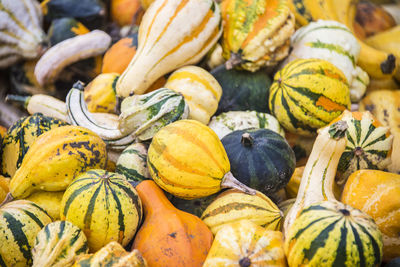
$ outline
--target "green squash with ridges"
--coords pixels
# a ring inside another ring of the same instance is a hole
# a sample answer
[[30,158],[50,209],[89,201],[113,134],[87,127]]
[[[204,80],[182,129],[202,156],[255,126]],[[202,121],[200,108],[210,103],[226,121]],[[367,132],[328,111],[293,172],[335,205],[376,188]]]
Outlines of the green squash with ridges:
[[147,166],[147,148],[145,144],[141,143],[135,143],[130,145],[125,149],[123,151],[117,161],[115,171],[120,174],[124,175],[128,180],[138,182],[147,179],[151,179]]

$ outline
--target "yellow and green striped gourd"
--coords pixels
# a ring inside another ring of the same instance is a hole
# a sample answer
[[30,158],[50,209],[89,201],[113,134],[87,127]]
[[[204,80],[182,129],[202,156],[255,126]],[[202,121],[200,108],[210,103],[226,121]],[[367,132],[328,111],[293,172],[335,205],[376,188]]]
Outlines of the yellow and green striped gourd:
[[115,172],[124,175],[128,180],[135,181],[141,181],[147,179],[151,179],[147,166],[147,148],[145,144],[141,143],[135,143],[130,145],[125,149],[122,152],[117,161],[116,166]]

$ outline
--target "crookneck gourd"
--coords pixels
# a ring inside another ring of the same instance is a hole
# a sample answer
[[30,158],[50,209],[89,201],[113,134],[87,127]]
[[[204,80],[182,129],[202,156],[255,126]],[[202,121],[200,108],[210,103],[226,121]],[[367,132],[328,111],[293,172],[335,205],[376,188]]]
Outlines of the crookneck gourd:
[[228,0],[221,3],[221,11],[224,23],[224,29],[222,41],[223,54],[224,58],[228,60],[226,63],[227,68],[231,68],[236,65],[242,68],[253,72],[265,66],[274,66],[288,55],[290,44],[290,36],[294,33],[295,19],[289,8],[287,0],[257,0],[250,3],[240,0]]

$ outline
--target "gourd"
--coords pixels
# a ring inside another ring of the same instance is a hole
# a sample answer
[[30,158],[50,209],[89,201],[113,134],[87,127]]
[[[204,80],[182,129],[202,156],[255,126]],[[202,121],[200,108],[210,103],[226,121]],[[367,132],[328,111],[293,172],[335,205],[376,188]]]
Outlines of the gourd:
[[33,262],[33,267],[48,267],[52,266],[56,267],[71,266],[77,257],[81,254],[87,253],[88,251],[87,241],[86,237],[80,229],[69,221],[56,221],[46,225],[43,229],[39,231],[36,237],[34,246],[32,250]]
[[206,209],[200,217],[213,233],[215,236],[219,230],[230,223],[239,221],[245,219],[247,219],[258,225],[270,230],[280,230],[281,226],[282,214],[278,207],[266,196],[260,192],[257,192],[256,195],[249,195],[241,192],[234,189],[230,189],[220,194]]
[[0,205],[0,258],[3,266],[30,266],[32,263],[32,255],[31,250],[34,245],[36,235],[44,226],[52,221],[48,214],[39,206],[30,201],[24,200],[16,200]]
[[[400,117],[398,111],[400,107],[400,91],[378,90],[380,91],[369,92],[366,96],[360,103],[360,111],[368,110],[385,126],[389,126],[391,134],[394,136],[393,142],[392,155],[398,155],[400,148]],[[388,167],[388,171],[396,173],[400,173],[400,157],[392,157],[391,159],[391,163]]]
[[283,214],[283,218],[287,218],[286,217],[289,211],[295,202],[296,200],[296,198],[292,198],[288,199],[279,203],[278,206],[278,207],[282,213]]
[[342,194],[341,201],[346,204],[365,212],[373,218],[382,234],[383,242],[383,258],[386,262],[396,257],[400,257],[400,192],[400,175],[376,170],[359,170],[350,175],[345,186]]
[[137,182],[151,178],[147,166],[147,147],[142,143],[135,143],[130,145],[125,149],[122,152],[117,161],[116,166],[116,172],[123,175],[130,181],[137,181]]
[[59,220],[60,218],[60,210],[61,202],[64,192],[64,191],[53,192],[43,191],[38,191],[33,193],[27,197],[25,199],[33,202],[41,207],[50,215],[53,220]]
[[208,126],[218,135],[219,139],[221,139],[227,135],[234,131],[242,130],[251,128],[258,129],[268,129],[273,131],[279,134],[283,137],[285,137],[284,131],[279,124],[279,122],[271,115],[267,113],[263,113],[254,111],[229,111],[213,117]]
[[192,120],[180,120],[163,127],[153,138],[149,147],[147,161],[150,174],[152,178],[161,188],[175,196],[185,199],[193,199],[211,195],[219,191],[224,188],[236,188],[247,193],[255,194],[255,190],[249,188],[236,180],[230,171],[230,164],[225,149],[215,133],[208,127],[198,121]]
[[135,16],[139,11],[141,9],[141,5],[139,0],[113,0],[111,1],[110,12],[112,21],[117,23],[118,25],[122,27],[123,26],[130,25],[135,22]]
[[200,218],[203,213],[209,205],[210,204],[216,199],[219,194],[217,193],[211,195],[206,197],[189,200],[180,198],[170,194],[166,192],[166,195],[169,200],[173,205],[176,208],[180,210],[194,215]]
[[285,251],[289,266],[300,266],[304,265],[317,266],[379,266],[382,258],[382,237],[378,228],[371,217],[357,209],[336,201],[323,201],[312,204],[303,210],[293,224],[285,238]]
[[291,62],[282,69],[276,73],[273,84],[270,89],[269,102],[269,107],[272,113],[278,120],[283,127],[290,132],[306,136],[310,136],[314,135],[317,129],[325,126],[342,113],[346,109],[350,109],[350,104],[349,86],[346,78],[341,71],[328,61],[317,59],[299,59]]
[[213,0],[197,1],[171,0],[166,2],[162,1],[156,1],[146,12],[139,27],[139,39],[138,50],[131,62],[118,81],[117,86],[117,95],[124,97],[134,94],[143,94],[153,82],[163,75],[184,65],[196,64],[218,40],[222,32],[220,11],[218,6]]
[[169,77],[164,87],[170,89],[183,95],[189,107],[190,112],[188,118],[191,119],[197,120],[207,125],[209,122],[211,117],[217,110],[219,101],[222,94],[222,88],[211,74],[202,68],[195,66],[185,66],[173,72]]
[[311,136],[312,137],[307,137],[296,134],[291,133],[286,131],[285,134],[285,138],[295,153],[296,159],[296,167],[300,166],[305,165],[306,162],[311,152],[315,139],[315,137]]
[[128,66],[130,62],[135,54],[137,50],[138,42],[138,34],[139,33],[135,32],[121,39],[111,46],[105,53],[103,58],[102,73],[117,73],[122,74]]
[[64,191],[75,177],[89,169],[96,168],[104,168],[106,163],[107,156],[106,145],[97,135],[83,127],[73,126],[64,126],[53,129],[43,134],[35,141],[26,154],[19,169],[17,170],[10,183],[10,193],[13,198],[24,198],[28,196],[32,193],[39,190],[48,191]]
[[222,266],[279,266],[286,267],[286,262],[283,247],[283,236],[281,232],[268,230],[248,220],[243,220],[226,225],[219,230],[216,236],[203,267]]
[[121,113],[118,126],[121,132],[126,134],[129,133],[133,134],[138,140],[143,141],[151,139],[161,128],[175,121],[188,118],[189,112],[189,107],[182,95],[166,88],[162,88],[143,95],[134,95],[124,99],[121,104]]
[[244,130],[235,131],[225,136],[221,141],[227,153],[231,166],[231,171],[234,177],[244,184],[261,192],[267,195],[274,193],[285,187],[294,171],[296,163],[294,152],[284,138],[280,135],[268,129],[248,129]]
[[203,222],[197,217],[188,213],[176,209],[167,199],[160,188],[152,180],[146,180],[139,183],[136,188],[143,203],[145,219],[135,238],[132,248],[139,250],[147,261],[149,266],[162,266],[164,267],[182,265],[183,266],[202,266],[213,240],[213,236],[211,232]]
[[229,69],[236,65],[248,71],[256,71],[262,67],[267,66],[274,66],[288,55],[290,43],[290,36],[294,33],[295,19],[289,8],[287,0],[269,1],[271,0],[258,0],[252,4],[248,4],[239,0],[232,0],[221,3],[221,10],[224,23],[224,29],[222,41],[223,54],[224,58],[228,60],[226,65]]
[[117,81],[119,77],[119,73],[105,73],[99,75],[86,86],[84,90],[84,99],[87,105],[88,111],[92,112],[116,113],[117,109],[117,101],[115,87]]
[[302,176],[296,200],[285,219],[284,224],[285,238],[296,218],[304,208],[312,204],[322,201],[336,201],[333,191],[333,185],[337,168],[340,158],[346,147],[345,133],[348,126],[345,121],[338,121],[319,130],[313,148],[306,165]]
[[5,177],[1,175],[0,176],[0,203],[1,203],[5,200],[6,196],[9,191],[9,188],[10,178]]
[[391,161],[391,157],[393,137],[390,133],[389,127],[385,127],[369,112],[353,112],[345,111],[338,119],[342,120],[347,122],[348,127],[346,131],[346,147],[340,159],[336,176],[336,182],[340,185],[344,185],[348,177],[354,172],[361,169],[377,169],[382,170],[388,166]]
[[141,201],[135,189],[130,184],[124,176],[116,173],[111,173],[104,170],[96,169],[92,169],[80,175],[68,186],[62,199],[60,215],[61,220],[66,220],[71,222],[80,228],[85,234],[88,240],[88,245],[90,252],[95,252],[111,241],[115,241],[125,246],[131,241],[135,233],[142,218],[142,206]]
[[22,117],[11,126],[4,137],[2,145],[2,167],[1,173],[6,176],[12,177],[21,165],[24,158],[29,149],[37,138],[42,134],[58,127],[68,125],[64,122],[51,117],[45,116],[40,113],[35,114],[27,117]]
[[107,266],[112,267],[144,267],[148,266],[146,261],[138,250],[134,250],[131,252],[127,252],[118,242],[112,241],[106,245],[94,254],[89,254],[79,257],[73,266],[76,267],[88,267],[86,266],[95,267],[103,267]]
[[75,19],[70,17],[65,17],[67,18],[61,18],[53,20],[48,31],[48,34],[51,46],[53,46],[67,39],[80,35],[85,34],[90,32],[91,31],[87,28],[80,22]]
[[400,262],[400,257],[398,257],[392,260],[386,264],[385,263],[385,267],[395,267],[399,266]]
[[271,78],[264,69],[254,72],[250,72],[242,70],[230,69],[229,70],[223,65],[221,65],[210,72],[216,79],[222,88],[222,96],[218,105],[217,115],[223,112],[236,111],[242,111],[251,110],[259,112],[268,112],[268,100],[269,90],[271,83]]
[[369,83],[369,75],[356,65],[360,51],[360,46],[352,32],[343,24],[335,21],[319,20],[317,22],[313,22],[301,28],[292,36],[291,41],[292,50],[288,58],[285,62],[290,62],[296,59],[306,59],[315,58],[327,60],[341,70],[346,77],[350,88],[350,97],[353,102],[358,102],[363,96]]
[[0,68],[7,68],[21,59],[33,59],[39,57],[43,52],[46,47],[46,36],[41,27],[42,17],[41,11],[36,0],[21,1],[7,0],[3,0],[0,4],[0,15],[2,22],[2,26],[0,34],[0,43],[2,47],[0,54]]

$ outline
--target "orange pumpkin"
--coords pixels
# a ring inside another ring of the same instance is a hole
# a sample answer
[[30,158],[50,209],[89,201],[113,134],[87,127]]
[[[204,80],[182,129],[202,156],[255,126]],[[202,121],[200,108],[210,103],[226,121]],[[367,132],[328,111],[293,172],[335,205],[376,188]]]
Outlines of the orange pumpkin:
[[121,39],[109,48],[105,54],[103,60],[102,73],[109,73],[114,72],[122,74],[129,64],[134,55],[135,55],[138,43],[138,33],[134,33]]
[[383,257],[386,261],[396,257],[400,257],[400,175],[376,170],[359,170],[350,175],[345,185],[342,195],[341,201],[346,204],[350,205],[363,211],[371,216],[374,220],[382,233],[384,246],[383,247]]
[[151,180],[143,180],[136,188],[142,202],[144,210],[145,220],[141,228],[137,233],[133,244],[132,249],[138,249],[146,259],[149,266],[155,267],[156,266],[170,267],[181,266],[202,266],[205,260],[213,240],[213,235],[206,225],[197,217],[191,214],[176,209],[168,200],[161,189]]
[[112,21],[116,22],[119,26],[131,25],[135,16],[139,11],[141,5],[139,0],[112,0],[111,3],[111,17]]

